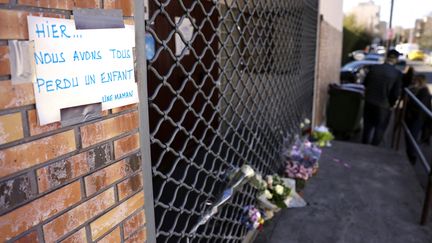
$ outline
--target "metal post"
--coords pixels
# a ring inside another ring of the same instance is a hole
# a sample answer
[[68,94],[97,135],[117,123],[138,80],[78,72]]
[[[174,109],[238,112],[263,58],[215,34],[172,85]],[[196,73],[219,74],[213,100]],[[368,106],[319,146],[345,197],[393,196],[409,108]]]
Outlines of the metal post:
[[401,124],[400,125],[401,119],[401,111],[400,107],[402,100],[403,99],[399,99],[396,104],[396,107],[394,113],[394,121],[393,130],[391,138],[391,148],[395,149],[395,141],[396,135],[400,128]]
[[402,109],[399,121],[399,127],[396,132],[395,130],[396,135],[395,142],[395,146],[394,146],[397,151],[399,150],[400,144],[401,133],[403,129],[402,128],[402,123],[405,116],[406,110],[406,105],[408,101],[408,97],[406,94],[405,97],[403,100]]
[[134,0],[135,40],[136,57],[137,61],[136,69],[138,84],[139,102],[139,111],[140,119],[139,123],[140,143],[140,147],[142,162],[144,184],[145,206],[147,242],[151,243],[156,242],[156,237],[153,196],[152,173],[150,146],[149,121],[148,107],[147,80],[146,58],[145,47],[145,8],[143,0]]
[[[391,8],[390,13],[389,26],[389,30],[392,31],[392,22],[393,12],[394,0],[391,0]],[[387,50],[389,50],[391,45],[391,40],[392,42],[391,38],[393,34],[391,31],[392,35],[388,38],[387,46]]]

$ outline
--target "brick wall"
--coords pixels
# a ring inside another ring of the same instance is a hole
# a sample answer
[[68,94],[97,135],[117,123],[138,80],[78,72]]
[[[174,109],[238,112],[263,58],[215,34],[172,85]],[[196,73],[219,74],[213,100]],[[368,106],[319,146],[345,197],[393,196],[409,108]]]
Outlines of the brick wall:
[[328,96],[327,92],[329,83],[339,83],[340,70],[341,66],[342,44],[342,32],[340,31],[324,20],[320,21],[320,29],[318,59],[318,76],[316,88],[315,105],[315,111],[314,124],[322,124],[325,120],[325,113]]
[[43,126],[38,126],[32,84],[12,84],[10,80],[9,56],[7,44],[7,40],[24,40],[28,38],[26,16],[33,15],[60,18],[71,18],[72,8],[121,8],[127,24],[133,23],[133,0],[0,0],[0,233],[0,243],[9,240],[13,242],[84,242],[88,241],[113,242],[143,242],[146,237],[145,224],[143,182],[139,149],[138,118],[137,104],[102,112],[99,119],[63,128],[59,122]]

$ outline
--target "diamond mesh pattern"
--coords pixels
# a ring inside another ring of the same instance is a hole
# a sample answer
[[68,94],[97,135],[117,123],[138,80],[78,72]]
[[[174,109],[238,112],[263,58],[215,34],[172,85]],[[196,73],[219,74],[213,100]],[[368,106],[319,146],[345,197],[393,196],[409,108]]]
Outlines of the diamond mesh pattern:
[[[148,89],[156,232],[157,242],[241,242],[247,232],[240,222],[242,207],[255,202],[256,191],[246,184],[225,206],[193,235],[189,233],[203,213],[227,185],[227,171],[246,162],[263,174],[275,173],[281,166],[279,155],[284,135],[297,133],[298,124],[305,117],[311,117],[315,61],[318,0],[289,1],[285,0],[164,0],[149,0],[151,14],[146,29],[154,38],[157,46],[155,57],[148,61]],[[193,33],[190,37],[183,28],[189,21],[193,27]]]

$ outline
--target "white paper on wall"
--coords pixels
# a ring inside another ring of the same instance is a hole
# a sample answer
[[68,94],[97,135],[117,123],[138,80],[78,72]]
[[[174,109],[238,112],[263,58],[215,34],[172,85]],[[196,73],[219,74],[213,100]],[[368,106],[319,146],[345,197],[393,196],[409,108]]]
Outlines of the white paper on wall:
[[98,29],[76,30],[73,20],[28,16],[29,34],[29,39],[34,42],[34,52],[33,59],[35,66],[36,76],[33,82],[38,116],[40,125],[60,121],[60,109],[77,106],[102,102],[102,110],[109,109],[138,102],[137,86],[134,79],[134,68],[132,48],[134,47],[134,29],[129,27],[113,29]]

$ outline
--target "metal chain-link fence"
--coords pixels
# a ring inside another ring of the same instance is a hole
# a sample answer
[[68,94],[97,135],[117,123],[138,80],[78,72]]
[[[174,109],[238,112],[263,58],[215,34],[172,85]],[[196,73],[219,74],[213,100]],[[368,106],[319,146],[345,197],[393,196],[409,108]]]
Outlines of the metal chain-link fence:
[[247,232],[241,222],[242,206],[255,203],[256,190],[246,185],[206,223],[193,232],[194,228],[203,214],[226,187],[228,174],[232,169],[247,163],[264,175],[276,172],[281,167],[280,152],[284,136],[297,134],[301,119],[311,117],[315,68],[318,0],[195,0],[149,0],[150,17],[145,30],[154,37],[156,45],[155,55],[148,63],[147,77],[148,89],[156,236],[158,242],[241,242]]

